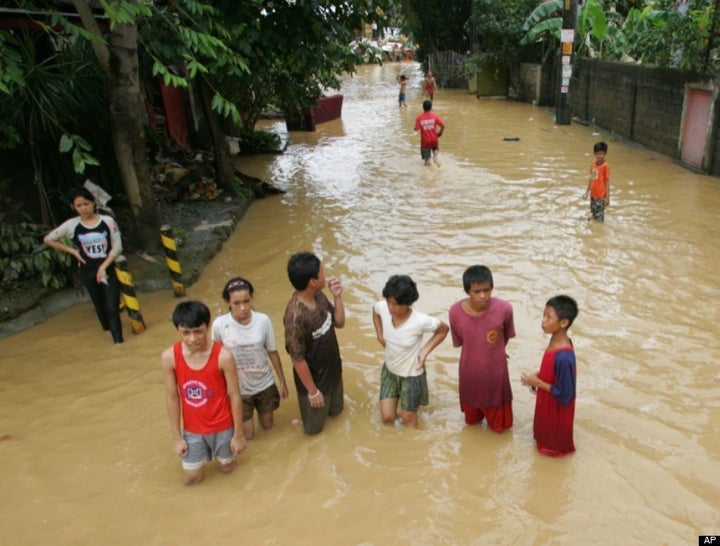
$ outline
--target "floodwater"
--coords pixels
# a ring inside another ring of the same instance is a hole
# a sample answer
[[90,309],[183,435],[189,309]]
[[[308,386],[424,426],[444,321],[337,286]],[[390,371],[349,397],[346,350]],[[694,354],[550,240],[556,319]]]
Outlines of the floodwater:
[[[274,430],[258,433],[229,477],[210,465],[202,485],[183,487],[179,460],[172,452],[159,364],[159,352],[177,339],[169,318],[176,301],[170,293],[139,294],[148,331],[137,336],[116,348],[103,336],[88,305],[81,305],[0,343],[0,437],[0,465],[3,489],[0,505],[0,544],[23,544],[416,544],[696,544],[698,534],[720,534],[719,336],[720,180],[686,171],[667,158],[583,126],[556,126],[548,109],[501,100],[477,100],[461,90],[439,90],[434,107],[448,125],[441,142],[441,167],[423,167],[412,127],[422,101],[417,64],[366,66],[344,84],[343,119],[320,125],[316,133],[295,133],[287,153],[242,160],[241,171],[273,181],[288,193],[255,203],[221,252],[188,294],[209,304],[214,314],[222,311],[221,287],[230,275],[246,275],[256,284],[256,308],[271,315],[282,347],[282,315],[291,290],[284,268],[290,253],[310,249],[322,256],[328,273],[342,277],[348,320],[339,337],[345,368],[346,409],[317,437],[307,437],[291,422],[298,417],[295,394],[278,411]],[[377,405],[382,351],[372,331],[371,308],[390,273],[408,273],[417,281],[421,296],[415,307],[446,320],[449,305],[463,296],[461,276],[468,264],[485,263],[495,272],[495,294],[514,305],[517,336],[508,345],[514,393],[515,427],[503,435],[464,425],[457,398],[457,351],[448,338],[428,359],[431,405],[421,411],[420,431],[381,425]],[[578,357],[578,397],[575,427],[576,454],[558,461],[537,455],[532,437],[533,397],[519,382],[520,371],[537,369],[547,340],[539,326],[545,300],[559,293],[574,295],[582,311],[571,331]],[[594,141],[608,139],[613,198],[604,225],[587,221],[588,203],[582,200]],[[398,109],[395,76],[402,67],[410,78],[408,109]],[[281,349],[286,376],[291,379],[290,359]]]

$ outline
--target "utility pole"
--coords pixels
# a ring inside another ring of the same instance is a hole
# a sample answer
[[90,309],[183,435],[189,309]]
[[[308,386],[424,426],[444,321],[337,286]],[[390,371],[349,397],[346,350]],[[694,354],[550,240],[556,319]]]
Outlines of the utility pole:
[[559,125],[570,125],[571,121],[570,84],[573,68],[574,47],[577,5],[578,0],[563,0],[561,42],[560,84],[556,115],[556,123]]

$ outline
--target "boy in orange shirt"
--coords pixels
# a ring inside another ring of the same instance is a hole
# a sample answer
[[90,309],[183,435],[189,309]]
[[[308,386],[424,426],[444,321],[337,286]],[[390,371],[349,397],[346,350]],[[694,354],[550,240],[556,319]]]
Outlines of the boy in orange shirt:
[[584,199],[590,198],[590,208],[593,219],[603,222],[605,209],[610,203],[609,193],[610,183],[610,168],[605,158],[607,153],[608,147],[605,142],[597,142],[593,149],[595,160],[592,164],[590,170],[590,176],[587,189],[584,196]]

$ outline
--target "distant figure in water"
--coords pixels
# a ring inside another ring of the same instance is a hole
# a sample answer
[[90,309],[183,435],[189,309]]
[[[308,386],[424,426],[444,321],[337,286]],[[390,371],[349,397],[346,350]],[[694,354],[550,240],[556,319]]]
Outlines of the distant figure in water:
[[407,77],[403,74],[402,74],[395,77],[400,86],[399,91],[398,99],[399,107],[407,107],[406,101],[407,83]]
[[246,448],[242,424],[242,403],[234,357],[218,342],[212,341],[209,334],[210,311],[202,302],[186,301],[177,305],[172,316],[172,321],[181,339],[161,353],[161,366],[166,394],[166,407],[172,434],[174,452],[183,458],[183,480],[185,485],[191,485],[202,481],[204,465],[213,458],[218,461],[222,473],[229,473],[234,469],[236,456]]
[[439,147],[439,137],[442,136],[445,127],[444,122],[439,116],[432,111],[432,102],[426,99],[423,103],[423,113],[417,116],[415,123],[414,131],[420,131],[421,141],[421,156],[424,161],[425,166],[431,166],[431,159],[439,165],[438,159]]
[[[44,243],[51,248],[70,254],[77,260],[80,279],[88,292],[103,330],[110,332],[115,344],[123,343],[123,337],[119,306],[120,300],[120,287],[113,263],[122,251],[121,232],[113,217],[97,213],[96,197],[86,187],[79,187],[71,195],[71,204],[78,216],[66,221],[44,237]],[[64,243],[64,239],[72,241],[75,246],[69,246]]]
[[605,209],[610,203],[609,191],[610,187],[610,168],[605,158],[606,158],[608,147],[605,142],[597,142],[594,146],[593,152],[596,160],[591,164],[590,171],[590,176],[585,194],[584,199],[590,198],[590,207],[592,218],[597,221],[603,222]]
[[437,87],[436,81],[432,71],[430,69],[426,75],[424,82],[424,86],[425,96],[428,100],[433,101],[434,99],[434,93]]
[[521,375],[522,384],[530,386],[537,395],[533,429],[538,451],[545,456],[561,457],[574,452],[573,430],[576,394],[576,362],[572,340],[567,336],[567,331],[578,314],[578,306],[574,299],[565,295],[560,295],[550,299],[546,304],[542,320],[542,330],[551,336],[548,346],[544,354],[539,372]]

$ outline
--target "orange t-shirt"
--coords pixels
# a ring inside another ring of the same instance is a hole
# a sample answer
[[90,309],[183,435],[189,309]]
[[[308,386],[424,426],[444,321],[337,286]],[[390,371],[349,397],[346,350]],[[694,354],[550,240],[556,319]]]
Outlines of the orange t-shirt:
[[590,173],[592,178],[590,185],[590,197],[595,199],[606,198],[607,186],[610,176],[610,170],[608,162],[606,161],[599,165],[595,162],[591,163]]

